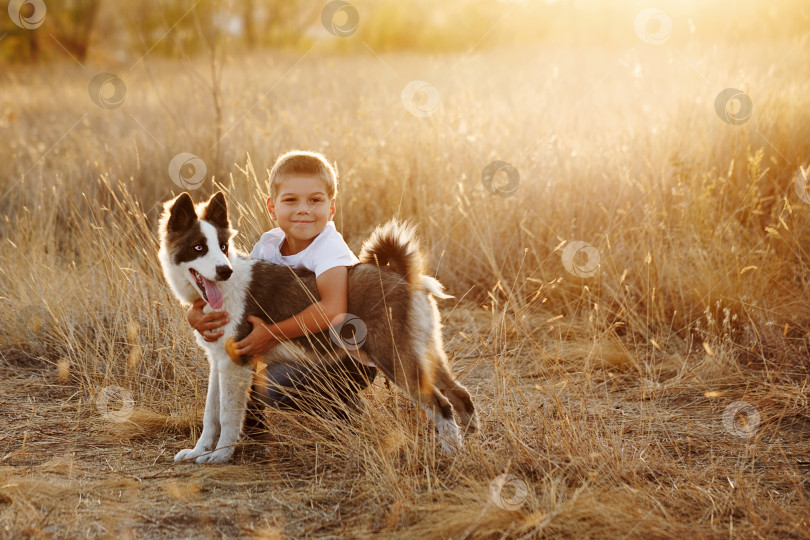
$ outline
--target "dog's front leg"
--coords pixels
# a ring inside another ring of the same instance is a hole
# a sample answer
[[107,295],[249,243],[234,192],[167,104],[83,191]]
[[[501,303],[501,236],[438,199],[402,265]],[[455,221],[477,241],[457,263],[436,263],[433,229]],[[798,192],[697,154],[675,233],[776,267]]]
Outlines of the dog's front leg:
[[174,460],[178,461],[196,458],[208,452],[212,451],[220,432],[220,384],[217,366],[213,354],[209,352],[209,378],[203,422],[203,430],[197,443],[194,448],[182,450],[176,454]]
[[248,393],[253,374],[252,365],[239,366],[233,363],[224,351],[222,355],[217,358],[217,373],[219,381],[219,417],[221,428],[219,439],[213,452],[201,455],[196,459],[196,463],[223,463],[229,461],[232,456],[241,432],[247,405]]

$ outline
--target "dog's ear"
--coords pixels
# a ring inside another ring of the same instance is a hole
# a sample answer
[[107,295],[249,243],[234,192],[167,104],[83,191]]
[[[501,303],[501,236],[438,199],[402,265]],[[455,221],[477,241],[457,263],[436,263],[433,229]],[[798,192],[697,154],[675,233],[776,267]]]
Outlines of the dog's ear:
[[229,225],[226,201],[223,193],[219,191],[210,198],[204,210],[203,211],[202,218],[216,226],[216,227],[228,229]]
[[170,214],[167,224],[167,232],[182,232],[186,230],[198,219],[191,196],[186,192],[184,192],[173,201],[169,210]]

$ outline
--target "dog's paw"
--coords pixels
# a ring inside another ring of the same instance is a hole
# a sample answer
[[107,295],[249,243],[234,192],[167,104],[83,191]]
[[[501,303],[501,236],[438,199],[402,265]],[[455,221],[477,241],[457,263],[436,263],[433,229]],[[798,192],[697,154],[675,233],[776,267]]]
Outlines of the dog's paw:
[[470,418],[468,422],[463,428],[464,433],[469,435],[481,430],[480,429],[480,422],[476,414]]
[[199,450],[199,452],[196,447],[189,449],[184,449],[180,451],[175,455],[174,460],[176,462],[193,459],[197,457],[206,450]]
[[445,438],[441,438],[442,448],[445,453],[449,455],[455,454],[458,451],[463,450],[464,446],[461,439],[455,440],[449,440]]
[[196,458],[196,463],[202,464],[225,463],[230,461],[234,451],[233,447],[223,447],[202,455]]
[[454,421],[446,420],[438,423],[438,428],[439,438],[441,441],[443,450],[448,454],[452,454],[459,450],[463,449],[463,444],[458,426]]

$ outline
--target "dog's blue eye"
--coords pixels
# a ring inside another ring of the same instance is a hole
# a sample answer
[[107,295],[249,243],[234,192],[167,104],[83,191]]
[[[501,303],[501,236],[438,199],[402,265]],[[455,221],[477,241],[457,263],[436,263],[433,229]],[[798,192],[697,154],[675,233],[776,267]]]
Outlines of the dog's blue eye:
[[199,251],[198,252],[203,250],[203,248],[202,244],[199,244],[194,246],[195,251]]
[[221,245],[221,250],[224,252],[228,251],[227,250],[227,245],[225,244],[223,245]]

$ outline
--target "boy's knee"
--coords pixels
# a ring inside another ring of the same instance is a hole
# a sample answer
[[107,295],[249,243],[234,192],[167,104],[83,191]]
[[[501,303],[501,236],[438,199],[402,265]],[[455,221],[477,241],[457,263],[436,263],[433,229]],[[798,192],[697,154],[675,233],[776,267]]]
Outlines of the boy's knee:
[[320,401],[327,402],[337,400],[345,402],[354,401],[356,394],[369,386],[376,376],[377,369],[360,363],[348,357],[341,361],[322,366],[304,367],[287,364],[273,364],[265,368],[266,383],[256,397],[267,405],[282,409],[302,410],[304,402]]
[[301,369],[296,366],[283,364],[275,364],[266,366],[264,374],[266,380],[257,391],[257,399],[268,405],[278,408],[286,408],[299,409],[295,402],[294,395],[304,379],[304,375]]

